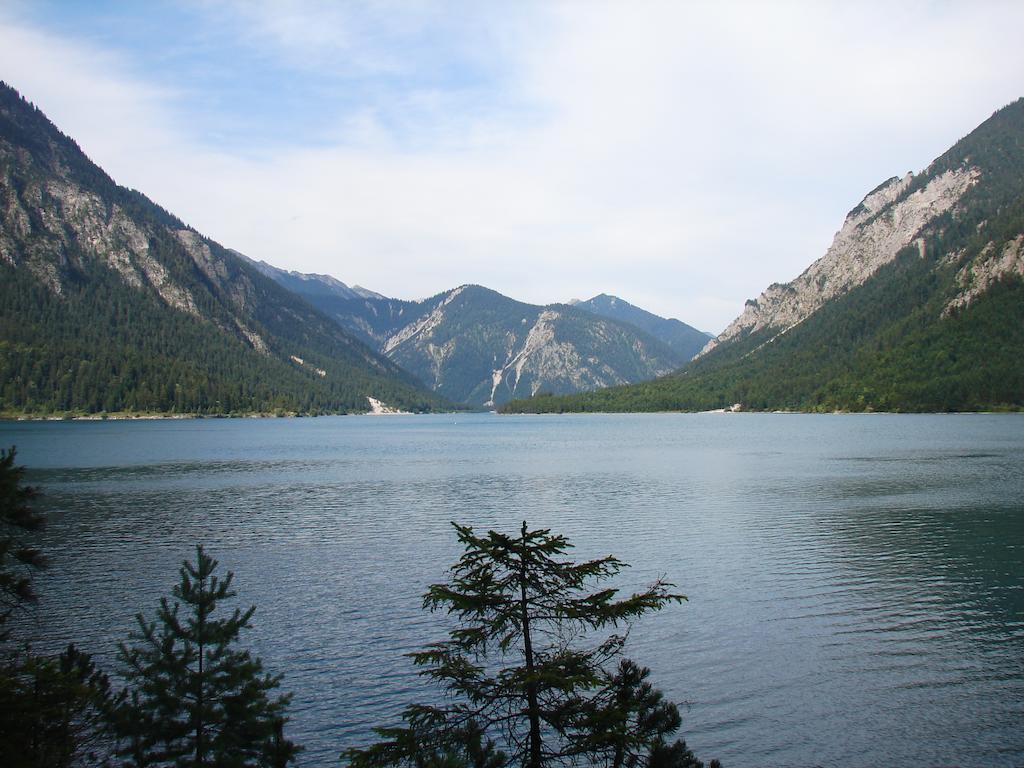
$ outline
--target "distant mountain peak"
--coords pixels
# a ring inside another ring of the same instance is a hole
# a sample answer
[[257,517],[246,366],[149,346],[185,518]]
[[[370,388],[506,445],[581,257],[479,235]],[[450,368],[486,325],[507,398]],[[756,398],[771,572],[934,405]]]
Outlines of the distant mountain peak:
[[297,288],[302,295],[345,328],[353,332],[447,398],[490,408],[511,398],[534,394],[539,391],[570,392],[652,378],[672,371],[686,360],[669,346],[635,326],[564,304],[540,306],[519,302],[479,284],[466,283],[417,302],[378,298],[355,300],[320,294],[307,285]]
[[376,292],[357,286],[349,286],[331,275],[315,273],[304,273],[293,270],[285,270],[274,266],[265,261],[253,259],[237,251],[231,252],[246,260],[262,273],[289,289],[301,294],[316,293],[336,296],[343,299],[366,298],[386,298]]
[[598,315],[611,318],[631,324],[667,344],[687,361],[700,351],[709,340],[711,336],[676,319],[667,319],[642,309],[617,296],[606,293],[602,293],[586,301],[578,302],[575,306]]

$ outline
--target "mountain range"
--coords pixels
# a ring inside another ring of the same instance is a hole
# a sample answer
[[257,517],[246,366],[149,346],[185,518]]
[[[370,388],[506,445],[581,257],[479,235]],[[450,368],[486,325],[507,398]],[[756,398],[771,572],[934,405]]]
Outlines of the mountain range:
[[117,185],[39,111],[11,88],[0,83],[0,415],[132,413],[347,413],[381,407],[413,411],[496,406],[505,411],[651,410],[959,411],[1024,408],[1024,98],[1004,107],[919,173],[886,179],[850,211],[827,252],[792,282],[770,285],[715,339],[677,320],[665,320],[608,294],[569,304],[530,305],[478,285],[463,285],[419,301],[397,300],[326,275],[293,273],[250,259],[205,237],[140,193]]
[[0,86],[0,411],[9,415],[112,412],[231,413],[269,412],[302,413],[367,411],[371,397],[394,407],[416,411],[452,408],[452,404],[423,387],[414,377],[352,336],[309,304],[212,240],[205,238],[140,193],[117,185],[38,110],[7,85]]
[[421,301],[401,301],[325,276],[291,272],[246,257],[201,235],[140,193],[117,185],[37,109],[6,84],[0,84],[0,403],[0,414],[199,413],[360,413],[378,405],[414,411],[491,406],[540,392],[560,394],[644,380],[676,369],[700,349],[707,337],[677,321],[664,320],[609,296],[579,305],[527,305],[480,286],[465,285]]
[[635,306],[616,296],[605,294],[601,294],[586,301],[570,302],[573,306],[604,317],[621,321],[637,327],[669,346],[685,361],[692,359],[714,336],[675,319],[666,319]]
[[710,337],[679,321],[664,319],[605,294],[583,303],[539,306],[516,301],[482,286],[463,285],[420,301],[390,299],[362,289],[354,289],[328,276],[287,272],[259,261],[256,266],[284,286],[289,287],[350,332],[449,400],[484,407],[496,406],[516,397],[527,397],[542,392],[552,394],[572,393],[648,379],[673,371],[699,352]]
[[847,216],[828,251],[792,282],[770,285],[758,298],[749,300],[740,316],[683,369],[658,380],[573,396],[537,398],[506,404],[505,411],[609,411],[741,409],[751,410],[948,411],[1019,409],[1024,405],[1024,102],[1023,98],[998,111],[918,174],[890,178],[871,191]]

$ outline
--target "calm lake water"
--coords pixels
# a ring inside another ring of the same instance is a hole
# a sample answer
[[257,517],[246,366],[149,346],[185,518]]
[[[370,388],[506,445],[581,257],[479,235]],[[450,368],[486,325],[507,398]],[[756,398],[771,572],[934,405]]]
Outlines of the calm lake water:
[[52,569],[39,581],[38,645],[57,649],[73,639],[112,667],[116,641],[175,584],[177,568],[200,542],[235,575],[240,602],[259,606],[247,641],[294,694],[290,735],[305,745],[302,766],[336,766],[342,748],[369,740],[371,726],[392,723],[403,704],[431,696],[402,654],[443,637],[445,617],[421,612],[420,596],[460,555],[449,520],[513,532],[524,519],[570,537],[580,558],[614,554],[631,565],[617,584],[631,589],[664,575],[690,598],[642,621],[633,630],[628,655],[652,668],[655,683],[684,707],[682,735],[700,758],[720,757],[728,768],[747,766],[1024,766],[1024,417],[1017,415],[657,415],[508,417],[480,414],[418,417],[0,424],[0,445],[18,445],[18,457],[44,491]]

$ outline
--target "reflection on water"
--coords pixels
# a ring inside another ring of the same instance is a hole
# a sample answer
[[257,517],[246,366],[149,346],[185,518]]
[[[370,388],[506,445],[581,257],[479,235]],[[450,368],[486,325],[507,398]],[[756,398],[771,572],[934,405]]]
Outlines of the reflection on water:
[[568,535],[581,558],[613,553],[632,565],[620,583],[631,588],[665,575],[691,599],[639,624],[629,652],[654,670],[654,678],[670,697],[684,703],[684,736],[700,757],[720,756],[729,766],[1018,765],[1024,763],[1024,438],[1024,418],[1017,416],[847,416],[691,415],[524,417],[460,415],[398,419],[352,418],[0,425],[0,444],[16,444],[34,482],[44,486],[50,525],[44,537],[55,566],[40,582],[39,644],[55,648],[73,638],[108,661],[136,611],[151,612],[194,544],[202,541],[235,576],[242,601],[258,604],[251,643],[294,693],[292,736],[307,745],[303,765],[335,765],[339,751],[393,718],[406,702],[430,696],[402,655],[440,637],[445,618],[420,611],[421,594],[459,555],[449,520],[511,530],[523,519]]

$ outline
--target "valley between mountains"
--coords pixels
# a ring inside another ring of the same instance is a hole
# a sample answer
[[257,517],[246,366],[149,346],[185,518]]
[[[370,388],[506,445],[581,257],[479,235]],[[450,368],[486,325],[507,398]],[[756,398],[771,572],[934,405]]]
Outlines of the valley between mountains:
[[106,414],[316,414],[497,408],[509,412],[706,410],[736,407],[746,410],[944,411],[1014,409],[1024,407],[1024,99],[1004,107],[921,172],[883,181],[850,212],[827,252],[792,282],[768,286],[716,339],[678,320],[659,317],[612,295],[537,307],[479,285],[463,285],[421,300],[398,300],[329,276],[291,272],[251,259],[205,237],[137,191],[119,186],[22,95],[0,83],[0,413],[9,417],[91,416]]

